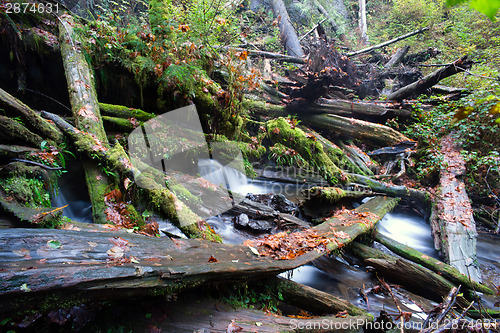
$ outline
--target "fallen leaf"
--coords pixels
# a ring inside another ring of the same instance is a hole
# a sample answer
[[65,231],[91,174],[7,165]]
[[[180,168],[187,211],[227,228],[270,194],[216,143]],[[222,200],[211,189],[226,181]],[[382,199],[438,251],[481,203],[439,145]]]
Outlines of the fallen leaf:
[[124,255],[124,251],[121,247],[115,246],[116,247],[112,247],[111,249],[107,251],[108,256],[109,256],[114,259],[118,259],[123,257]]
[[235,320],[233,319],[226,329],[226,333],[229,333],[240,332],[244,329],[242,327],[235,323]]
[[13,250],[12,252],[16,255],[22,257],[26,258],[24,259],[29,259],[31,258],[30,253],[31,252],[27,249],[23,249],[25,248],[18,250]]
[[260,255],[259,251],[255,248],[251,246],[248,246],[252,253],[258,256],[260,256]]
[[209,264],[210,263],[218,262],[218,261],[215,257],[211,256],[208,260]]
[[56,249],[60,249],[62,246],[60,242],[61,241],[54,240],[50,240],[48,241],[47,242],[47,246],[49,246],[51,248]]

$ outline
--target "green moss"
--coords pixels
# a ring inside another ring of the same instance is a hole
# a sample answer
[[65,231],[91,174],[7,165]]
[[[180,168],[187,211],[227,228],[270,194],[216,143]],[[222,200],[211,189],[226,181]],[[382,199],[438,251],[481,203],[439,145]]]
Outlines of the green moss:
[[188,191],[185,187],[180,184],[175,184],[169,183],[168,188],[172,191],[173,191],[176,196],[182,201],[190,205],[197,205],[202,204],[202,200],[199,197],[195,196]]
[[281,117],[267,122],[267,131],[269,136],[273,142],[280,143],[287,147],[295,150],[301,157],[315,168],[317,172],[324,176],[326,180],[333,184],[341,183],[347,181],[347,177],[345,177],[342,171],[328,156],[324,151],[322,145],[313,137],[307,137],[305,133],[300,129],[291,125],[291,121]]
[[147,121],[155,117],[156,115],[143,111],[139,109],[131,108],[125,106],[119,105],[115,105],[103,103],[99,103],[99,107],[102,114],[109,116],[123,118],[128,118],[133,117],[140,121]]
[[50,196],[43,181],[32,178],[30,179],[22,177],[12,177],[3,180],[0,182],[0,186],[7,196],[11,196],[18,202],[24,206],[33,208],[42,207],[51,207]]

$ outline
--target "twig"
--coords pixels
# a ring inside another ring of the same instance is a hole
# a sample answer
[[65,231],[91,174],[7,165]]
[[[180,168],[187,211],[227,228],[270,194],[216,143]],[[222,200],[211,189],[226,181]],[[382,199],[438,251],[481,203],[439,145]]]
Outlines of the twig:
[[311,29],[307,32],[301,37],[300,36],[299,41],[301,41],[303,39],[312,32],[316,29],[317,29],[319,25],[323,23],[323,22],[327,20],[327,18],[325,18],[322,20]]
[[470,75],[475,77],[487,79],[496,81],[500,81],[500,76],[495,78],[493,77],[485,76],[472,73],[468,70],[460,67],[458,66],[456,66],[457,68]]

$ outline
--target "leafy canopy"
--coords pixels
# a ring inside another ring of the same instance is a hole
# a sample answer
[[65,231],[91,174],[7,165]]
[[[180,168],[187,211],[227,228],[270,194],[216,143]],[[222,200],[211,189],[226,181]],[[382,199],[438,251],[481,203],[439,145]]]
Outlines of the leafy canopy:
[[[493,21],[497,12],[500,7],[500,0],[470,0],[470,6],[473,8],[489,17]],[[467,2],[469,0],[446,0],[447,6],[452,6]]]

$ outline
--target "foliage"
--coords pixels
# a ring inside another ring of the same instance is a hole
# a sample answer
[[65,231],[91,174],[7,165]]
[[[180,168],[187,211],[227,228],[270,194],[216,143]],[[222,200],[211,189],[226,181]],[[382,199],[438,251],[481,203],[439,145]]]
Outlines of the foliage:
[[473,8],[489,17],[492,21],[493,20],[500,7],[500,1],[498,0],[446,0],[446,4],[449,6],[453,6],[461,3],[470,2],[470,6]]
[[3,179],[0,185],[2,189],[6,194],[8,196],[15,198],[18,202],[27,207],[35,208],[40,207],[51,207],[50,195],[47,190],[43,181],[33,178],[28,179],[20,176]]
[[264,309],[279,314],[281,313],[278,307],[279,302],[284,300],[281,292],[274,286],[267,284],[259,291],[252,288],[249,288],[247,284],[241,285],[233,285],[228,297],[222,298],[227,302],[235,307]]
[[307,167],[309,163],[303,158],[292,148],[288,148],[280,143],[276,143],[274,146],[270,147],[269,159],[275,161],[277,165],[284,166]]

